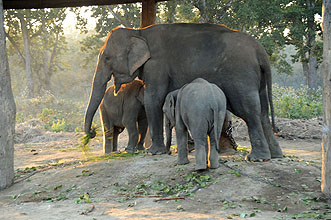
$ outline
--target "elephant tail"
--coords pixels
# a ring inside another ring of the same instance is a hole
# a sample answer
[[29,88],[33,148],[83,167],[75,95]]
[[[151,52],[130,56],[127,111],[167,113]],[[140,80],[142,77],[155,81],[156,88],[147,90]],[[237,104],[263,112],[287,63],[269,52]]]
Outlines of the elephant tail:
[[262,72],[264,73],[266,81],[267,91],[268,101],[270,106],[271,118],[272,126],[273,130],[275,133],[279,132],[279,130],[275,124],[274,114],[274,110],[272,94],[272,75],[269,61],[267,57],[265,56],[266,57],[266,61],[263,63],[266,65],[261,65]]
[[216,145],[216,149],[219,154],[220,152],[220,150],[219,141],[221,137],[221,134],[224,121],[224,112],[220,111],[216,112],[214,112],[214,114],[217,120],[214,121],[214,129]]
[[[224,112],[220,111],[219,106],[215,103],[212,108],[213,112],[214,120],[214,126],[213,124],[214,130],[214,136],[216,144],[216,149],[219,154],[220,151],[219,140],[221,136],[222,129],[224,120]],[[210,138],[212,138],[211,136]],[[213,94],[214,96],[214,93]],[[225,101],[225,98],[224,99]]]

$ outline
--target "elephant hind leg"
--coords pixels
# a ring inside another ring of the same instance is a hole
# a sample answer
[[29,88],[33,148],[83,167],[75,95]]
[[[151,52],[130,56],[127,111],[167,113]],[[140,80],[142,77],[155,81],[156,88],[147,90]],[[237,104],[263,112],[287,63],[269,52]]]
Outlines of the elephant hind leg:
[[195,151],[195,155],[196,161],[195,170],[203,170],[207,169],[208,159],[207,161],[208,155],[208,153],[206,149],[207,137],[201,138],[195,138],[192,134],[194,141]]
[[210,132],[208,144],[208,154],[209,166],[211,169],[215,169],[219,167],[219,158],[218,153],[216,149],[216,141],[218,141],[219,140],[215,140],[214,129]]
[[178,158],[177,163],[180,165],[187,164],[189,163],[188,156],[187,139],[188,141],[188,132],[187,128],[184,123],[180,117],[177,117],[176,120],[176,136],[177,144]]
[[245,99],[241,98],[236,105],[231,105],[232,108],[235,114],[243,119],[246,123],[248,127],[248,131],[252,148],[251,152],[246,159],[250,161],[260,161],[267,160],[271,159],[271,155],[268,143],[265,137],[264,132],[262,125],[261,118],[261,111],[260,98],[258,92],[252,92],[246,94]]
[[268,104],[266,88],[260,93],[261,105],[261,120],[264,133],[265,136],[268,143],[270,152],[271,154],[271,158],[282,158],[283,156],[283,154],[278,142],[276,141],[272,128],[269,117],[269,108]]

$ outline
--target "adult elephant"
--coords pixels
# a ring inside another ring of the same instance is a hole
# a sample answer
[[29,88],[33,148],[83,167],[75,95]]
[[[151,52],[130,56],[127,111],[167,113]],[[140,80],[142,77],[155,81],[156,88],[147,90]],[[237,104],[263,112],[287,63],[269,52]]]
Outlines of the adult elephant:
[[85,124],[85,132],[89,133],[91,120],[104,94],[107,83],[113,74],[116,91],[120,90],[121,85],[129,82],[138,77],[145,82],[145,91],[144,102],[152,139],[152,147],[148,150],[153,154],[166,153],[163,135],[163,119],[162,106],[167,93],[181,87],[199,77],[217,85],[223,90],[227,98],[227,108],[235,115],[242,118],[247,124],[252,147],[252,152],[248,155],[247,160],[259,161],[282,156],[282,151],[274,137],[268,114],[270,104],[272,120],[273,116],[271,74],[270,65],[266,52],[259,42],[247,34],[232,30],[222,25],[208,24],[160,24],[137,30],[124,28],[117,28],[111,31],[104,45],[100,50],[97,67],[95,72],[91,94],[91,100],[87,108]]

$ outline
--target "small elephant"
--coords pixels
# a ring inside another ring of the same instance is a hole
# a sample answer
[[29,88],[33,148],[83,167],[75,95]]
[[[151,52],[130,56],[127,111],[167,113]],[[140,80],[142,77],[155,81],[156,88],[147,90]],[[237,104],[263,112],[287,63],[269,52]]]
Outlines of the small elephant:
[[188,156],[188,149],[187,145],[188,141],[188,131],[189,131],[194,141],[196,163],[195,170],[202,170],[206,169],[208,164],[210,168],[215,168],[219,167],[218,154],[219,150],[219,142],[226,113],[226,98],[222,90],[214,84],[210,83],[202,78],[197,78],[190,83],[185,85],[180,89],[172,92],[167,95],[163,106],[163,111],[172,125],[176,125],[176,133],[178,152],[178,164],[185,164],[189,163]]
[[127,84],[115,95],[114,90],[115,90],[114,86],[110,86],[105,93],[103,100],[102,100],[99,108],[103,134],[103,143],[104,153],[117,152],[118,136],[125,128],[128,130],[129,140],[126,150],[128,152],[133,153],[139,150],[144,150],[143,146],[147,130],[148,124],[143,102],[144,96],[144,83],[140,80],[135,80]]

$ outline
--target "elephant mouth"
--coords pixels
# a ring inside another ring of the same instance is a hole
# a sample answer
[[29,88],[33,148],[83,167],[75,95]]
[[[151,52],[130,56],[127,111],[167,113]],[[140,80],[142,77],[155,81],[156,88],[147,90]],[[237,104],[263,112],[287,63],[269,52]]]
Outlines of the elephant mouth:
[[116,96],[120,90],[122,85],[122,84],[115,81],[114,83],[115,87],[114,94]]

